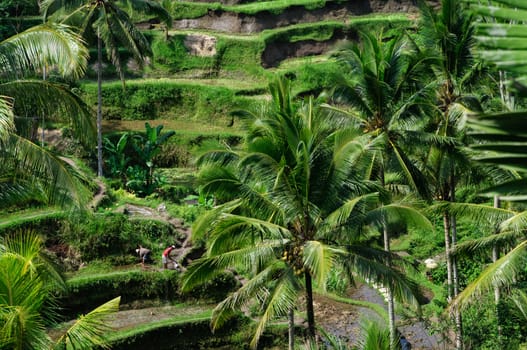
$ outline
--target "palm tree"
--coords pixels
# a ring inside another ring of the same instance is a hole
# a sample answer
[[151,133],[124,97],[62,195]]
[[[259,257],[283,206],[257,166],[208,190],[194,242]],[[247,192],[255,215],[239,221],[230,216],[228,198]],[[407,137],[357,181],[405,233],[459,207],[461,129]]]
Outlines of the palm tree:
[[89,31],[93,31],[97,39],[97,75],[98,91],[97,114],[97,154],[98,164],[97,173],[98,177],[103,177],[102,138],[102,46],[106,49],[108,60],[113,63],[124,85],[124,64],[118,51],[119,47],[123,47],[130,52],[137,63],[141,66],[145,63],[147,57],[151,55],[151,49],[148,41],[140,31],[133,23],[128,14],[119,6],[125,6],[134,11],[156,15],[169,26],[171,25],[171,18],[169,14],[158,2],[150,0],[101,0],[97,1],[81,0],[44,0],[41,5],[45,20],[50,15],[55,14],[62,15],[65,11],[67,16],[62,19],[62,23],[78,24],[82,35],[86,37]]
[[45,66],[52,67],[63,76],[79,77],[85,69],[87,60],[87,51],[80,38],[64,25],[45,24],[34,27],[0,42],[0,88],[0,155],[3,165],[0,171],[0,191],[1,207],[17,201],[32,198],[51,204],[56,203],[81,205],[83,201],[83,191],[77,176],[61,159],[18,134],[15,125],[18,117],[32,114],[65,117],[69,118],[79,139],[88,145],[92,138],[94,127],[90,117],[91,112],[81,99],[70,91],[65,85],[31,78]]
[[[499,195],[502,200],[520,201],[525,199],[525,173],[527,169],[525,165],[525,147],[527,143],[527,113],[523,111],[510,112],[480,115],[472,119],[470,125],[475,130],[473,135],[478,142],[470,146],[479,153],[478,162],[495,165],[518,172],[521,176],[485,190],[487,195]],[[489,291],[508,287],[516,281],[525,264],[527,244],[524,237],[524,232],[526,224],[526,211],[512,214],[508,219],[501,221],[497,233],[490,237],[486,237],[475,242],[470,242],[460,248],[469,253],[486,249],[490,249],[496,246],[504,247],[508,246],[512,248],[508,253],[500,257],[486,268],[477,279],[468,286],[457,297],[451,305],[454,310],[467,305],[480,295]]]
[[96,345],[109,349],[104,334],[110,329],[103,323],[110,313],[117,311],[119,304],[119,298],[114,299],[81,318],[72,326],[68,329],[55,345],[48,336],[46,331],[49,321],[57,321],[56,306],[53,292],[65,290],[65,283],[52,264],[43,249],[43,242],[35,232],[21,232],[16,235],[5,238],[0,246],[0,342],[3,348],[7,348],[19,350],[28,349],[51,349],[57,346],[67,349],[91,348]]
[[[476,130],[473,135],[477,142],[471,146],[475,150],[481,152],[479,159],[484,164],[492,164],[520,173],[517,178],[487,190],[488,194],[498,196],[503,200],[523,200],[525,196],[525,149],[527,132],[525,128],[527,115],[525,111],[508,112],[474,116],[469,125]],[[522,1],[495,0],[480,4],[471,4],[477,13],[487,18],[476,25],[477,38],[479,45],[479,54],[484,58],[495,63],[498,68],[513,73],[516,77],[511,85],[525,95],[525,74],[526,70],[524,40],[527,36],[527,27],[523,22],[527,9],[527,5]],[[480,240],[468,247],[470,249],[493,248],[513,244],[517,244],[510,252],[497,259],[482,272],[478,278],[459,294],[452,304],[454,309],[465,306],[480,295],[493,289],[495,291],[513,284],[525,263],[525,250],[527,246],[524,236],[525,220],[525,211],[520,213],[500,223],[498,234]]]
[[379,195],[371,191],[379,188],[358,176],[353,166],[353,154],[364,147],[357,138],[361,131],[345,127],[350,120],[323,114],[318,104],[311,99],[297,107],[291,100],[289,83],[282,79],[270,85],[273,103],[262,114],[251,121],[246,152],[218,151],[208,153],[201,160],[200,177],[203,183],[203,190],[212,192],[225,203],[199,219],[192,234],[206,235],[208,249],[205,256],[190,266],[184,278],[183,288],[188,289],[226,268],[244,268],[253,274],[247,283],[220,304],[214,311],[213,326],[218,327],[235,310],[257,298],[262,306],[262,314],[251,345],[255,346],[267,323],[275,317],[288,315],[294,308],[300,292],[305,289],[308,333],[313,339],[315,332],[315,318],[313,306],[313,279],[323,288],[328,273],[333,266],[340,265],[346,268],[351,279],[351,271],[355,271],[362,277],[391,287],[400,299],[412,299],[417,287],[399,271],[389,268],[385,264],[390,259],[402,261],[389,253],[360,245],[358,237],[362,224],[368,220],[378,224],[381,218],[407,216],[421,223],[428,222],[409,208],[393,204],[382,207],[371,207],[371,201],[378,201]]
[[[388,187],[387,176],[390,171],[400,174],[408,186],[415,190],[425,198],[429,198],[429,191],[424,178],[405,150],[409,149],[408,145],[414,145],[423,140],[422,132],[416,127],[419,123],[415,115],[427,92],[427,90],[416,85],[416,75],[421,69],[422,60],[415,54],[412,44],[403,34],[385,42],[382,37],[367,33],[361,33],[359,42],[341,50],[336,53],[337,58],[344,68],[347,75],[343,75],[338,78],[333,96],[336,104],[346,107],[327,107],[334,111],[347,115],[369,137],[371,145],[370,150],[366,155],[369,163],[367,177],[377,181],[384,187]],[[388,291],[388,311],[392,344],[396,337],[394,301],[390,291]],[[390,251],[390,234],[386,222],[383,230],[384,250]]]
[[[449,202],[456,202],[456,190],[463,178],[468,178],[473,169],[468,155],[464,149],[467,144],[466,121],[467,113],[483,111],[479,99],[470,94],[472,85],[477,85],[482,69],[472,52],[475,44],[473,15],[467,11],[465,3],[459,0],[441,0],[441,11],[437,11],[423,1],[420,2],[421,20],[419,28],[424,48],[432,56],[437,58],[432,64],[433,79],[437,88],[437,93],[434,99],[435,103],[428,113],[431,122],[428,128],[434,132],[439,142],[432,145],[425,161],[430,181],[433,185],[436,199]],[[459,293],[458,270],[457,261],[451,254],[457,243],[457,228],[456,217],[446,209],[443,213],[443,220],[447,269],[448,300],[452,299]],[[456,325],[456,349],[462,349],[462,322],[460,313],[455,313],[454,318]]]

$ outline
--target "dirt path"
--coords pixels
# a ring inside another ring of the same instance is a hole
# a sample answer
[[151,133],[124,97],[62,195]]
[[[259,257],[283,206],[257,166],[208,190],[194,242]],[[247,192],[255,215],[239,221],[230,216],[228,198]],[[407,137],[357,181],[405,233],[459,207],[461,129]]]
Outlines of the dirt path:
[[161,204],[156,210],[148,207],[131,204],[127,204],[124,206],[116,209],[116,210],[137,218],[145,218],[157,220],[164,222],[172,226],[183,238],[177,242],[179,246],[173,250],[172,257],[179,263],[181,272],[185,270],[184,264],[181,263],[192,249],[191,239],[192,237],[192,233],[190,228],[186,226],[183,220],[171,216],[166,212],[166,208]]
[[[386,323],[379,314],[370,308],[357,306],[344,303],[325,297],[317,296],[315,300],[316,321],[329,333],[340,337],[350,347],[357,346],[362,336],[362,324],[366,321],[376,322],[382,324]],[[439,350],[444,348],[437,336],[431,335],[422,322],[414,322],[408,325],[402,325],[398,326],[399,331],[405,336],[412,345],[412,350]],[[360,284],[356,288],[352,289],[348,295],[350,299],[374,303],[381,306],[386,310],[384,299],[377,290],[365,284]],[[400,324],[400,317],[396,320]]]

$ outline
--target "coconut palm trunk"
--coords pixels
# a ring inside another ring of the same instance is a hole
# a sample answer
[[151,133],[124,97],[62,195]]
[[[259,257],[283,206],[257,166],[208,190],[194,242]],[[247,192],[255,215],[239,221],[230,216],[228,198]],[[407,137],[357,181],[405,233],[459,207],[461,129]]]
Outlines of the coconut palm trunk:
[[[499,320],[501,319],[500,316],[499,304],[501,296],[500,293],[500,288],[496,286],[494,289],[494,296],[496,308],[496,317],[498,321],[497,329],[498,333],[498,337],[501,346],[501,343],[502,328]],[[494,264],[499,258],[499,249],[497,245],[494,245],[492,249],[492,260]],[[494,196],[494,202],[493,204],[494,208],[500,208],[501,204],[500,197],[498,196]],[[495,234],[499,234],[499,227],[498,224],[495,230]],[[501,78],[501,73],[500,76]]]
[[[461,312],[458,308],[454,311],[455,333],[455,346],[457,350],[463,349],[462,332],[462,319]],[[459,293],[459,282],[458,267],[455,255],[451,257],[452,279],[452,297],[455,298]],[[450,219],[451,245],[451,249],[454,249],[457,243],[457,224],[455,215],[451,215]],[[456,185],[456,180],[455,171],[453,168],[451,172],[449,188],[450,186],[450,201],[455,203],[456,199],[455,193]]]
[[[458,308],[454,312],[454,319],[456,331],[455,343],[458,350],[463,348],[462,334],[463,336],[462,319],[461,312]],[[456,257],[452,257],[452,261],[453,295],[454,299],[459,293],[459,281],[458,266]],[[451,222],[451,230],[452,244],[452,248],[455,248],[457,241],[457,232],[456,217],[452,215]]]
[[308,336],[313,340],[315,340],[315,320],[314,315],[313,294],[312,281],[312,277],[309,271],[305,271],[305,276],[304,274],[305,279],[306,295],[306,307],[308,326]]
[[[396,330],[395,317],[395,304],[392,290],[390,286],[386,286],[387,293],[386,297],[387,301],[388,311],[389,331],[390,335],[390,348],[393,349],[393,344],[396,344],[396,336],[397,334]],[[390,236],[389,231],[386,222],[383,227],[384,250],[387,252],[390,252],[390,240],[389,242]],[[389,261],[387,266],[391,267],[391,262]]]
[[452,300],[453,294],[453,290],[452,263],[450,237],[450,215],[448,211],[444,211],[443,216],[444,239],[445,245],[445,257],[447,268],[447,295],[448,301]]
[[102,144],[102,41],[100,37],[100,29],[98,29],[97,36],[97,47],[98,51],[97,66],[97,84],[98,90],[97,101],[97,169],[98,169],[97,173],[98,177],[103,177],[103,167]]
[[294,328],[295,324],[294,319],[294,310],[295,309],[291,308],[288,313],[288,350],[294,350]]

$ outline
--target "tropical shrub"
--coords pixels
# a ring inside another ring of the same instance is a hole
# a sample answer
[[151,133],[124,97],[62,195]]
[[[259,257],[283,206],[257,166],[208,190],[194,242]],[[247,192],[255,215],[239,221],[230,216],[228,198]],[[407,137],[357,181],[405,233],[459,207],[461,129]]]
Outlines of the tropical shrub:
[[130,220],[127,215],[115,213],[109,213],[107,214],[97,214],[78,221],[74,220],[65,221],[59,234],[61,239],[66,242],[75,250],[79,253],[83,261],[88,261],[103,257],[107,258],[111,256],[116,256],[120,257],[125,256],[130,257],[123,262],[127,263],[136,262],[135,251],[139,243],[150,248],[154,242],[164,241],[171,242],[175,240],[177,234],[170,225],[159,221],[137,220]]
[[212,59],[211,57],[203,57],[190,55],[188,49],[185,47],[184,42],[186,35],[172,35],[167,41],[163,38],[158,38],[154,41],[152,46],[153,56],[153,61],[156,69],[161,68],[166,68],[170,72],[177,72],[192,69],[202,69],[211,65]]
[[79,312],[82,313],[96,305],[100,304],[102,300],[106,300],[120,295],[122,303],[129,303],[135,300],[148,299],[157,299],[172,300],[177,297],[178,283],[178,279],[174,270],[148,272],[136,270],[134,271],[124,271],[102,274],[97,274],[75,278],[67,280],[67,293],[60,298],[60,303],[68,314],[72,316]]
[[178,272],[174,270],[153,271],[133,270],[84,275],[67,280],[67,292],[61,295],[60,302],[70,316],[88,310],[102,301],[120,295],[122,303],[130,303],[137,300],[176,300],[183,301],[188,300],[217,301],[222,299],[239,283],[231,273],[223,273],[198,288],[180,294]]
[[[212,120],[225,116],[227,112],[233,109],[242,102],[240,98],[235,97],[235,91],[227,88],[165,81],[143,81],[137,82],[129,81],[124,90],[120,82],[106,83],[103,92],[103,113],[105,119],[132,120],[147,120],[164,118],[169,119],[194,119],[205,118]],[[97,87],[95,83],[88,83],[81,86],[82,95],[89,105],[96,106],[97,100]]]

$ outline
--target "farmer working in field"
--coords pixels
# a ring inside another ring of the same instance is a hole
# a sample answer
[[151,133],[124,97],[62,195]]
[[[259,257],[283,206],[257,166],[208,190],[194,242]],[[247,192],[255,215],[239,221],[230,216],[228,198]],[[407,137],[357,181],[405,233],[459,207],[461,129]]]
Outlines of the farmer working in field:
[[143,267],[145,266],[145,262],[151,262],[151,258],[150,253],[151,255],[151,250],[143,247],[140,245],[138,249],[136,249],[136,253],[138,253]]
[[164,250],[162,256],[163,268],[166,269],[168,268],[168,260],[171,260],[174,264],[175,269],[177,269],[179,267],[177,263],[170,255],[170,253],[177,247],[174,245],[172,245],[170,246]]

